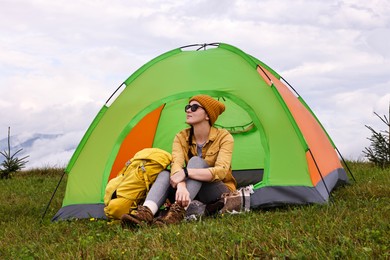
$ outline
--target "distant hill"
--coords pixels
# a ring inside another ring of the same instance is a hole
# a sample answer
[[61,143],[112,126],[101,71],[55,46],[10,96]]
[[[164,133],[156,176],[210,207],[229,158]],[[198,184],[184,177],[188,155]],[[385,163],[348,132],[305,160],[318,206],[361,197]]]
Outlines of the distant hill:
[[[25,135],[15,135],[10,137],[11,147],[11,154],[13,154],[20,149],[24,149],[19,153],[18,152],[18,157],[22,157],[28,155],[30,153],[34,143],[39,140],[40,141],[50,141],[62,136],[62,134],[43,134],[38,133],[27,136]],[[3,151],[8,150],[8,137],[0,140],[0,150]],[[0,155],[0,163],[4,161],[4,157]]]

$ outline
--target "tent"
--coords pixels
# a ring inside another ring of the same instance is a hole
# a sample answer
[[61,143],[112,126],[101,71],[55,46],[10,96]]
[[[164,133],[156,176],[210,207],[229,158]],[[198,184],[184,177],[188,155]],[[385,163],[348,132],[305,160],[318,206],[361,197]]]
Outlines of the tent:
[[227,110],[216,120],[216,126],[227,129],[232,133],[235,141],[232,163],[233,172],[240,186],[254,184],[254,192],[251,196],[251,208],[258,208],[290,204],[326,203],[329,199],[331,191],[338,186],[348,182],[348,177],[340,162],[336,147],[309,107],[290,85],[277,73],[261,61],[233,46],[221,43],[191,45],[175,49],[165,53],[148,62],[123,82],[102,107],[86,132],[65,170],[68,175],[66,191],[62,207],[52,220],[75,218],[104,218],[103,206],[103,198],[106,185],[135,153],[143,148],[156,147],[170,152],[174,135],[186,126],[183,109],[191,96],[198,94],[207,94],[225,103]]

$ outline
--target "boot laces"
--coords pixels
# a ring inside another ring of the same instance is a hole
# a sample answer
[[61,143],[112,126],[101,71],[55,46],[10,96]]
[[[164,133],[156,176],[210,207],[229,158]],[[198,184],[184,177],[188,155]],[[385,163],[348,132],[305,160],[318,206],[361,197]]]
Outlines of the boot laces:
[[184,210],[185,209],[178,204],[176,203],[172,205],[170,210],[172,213],[176,213],[179,214],[183,213]]

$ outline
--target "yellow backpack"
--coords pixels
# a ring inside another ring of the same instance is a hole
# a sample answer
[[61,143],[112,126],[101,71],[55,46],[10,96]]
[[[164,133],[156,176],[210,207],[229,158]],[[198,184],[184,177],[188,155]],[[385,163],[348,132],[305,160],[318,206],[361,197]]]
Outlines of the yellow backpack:
[[105,206],[104,211],[106,215],[109,219],[120,219],[123,214],[128,214],[132,209],[136,209],[138,204],[143,202],[150,187],[154,182],[158,174],[169,166],[172,160],[171,154],[159,148],[146,148],[134,154],[134,157],[127,162],[125,167],[119,172],[117,176],[109,181],[106,187],[104,199]]

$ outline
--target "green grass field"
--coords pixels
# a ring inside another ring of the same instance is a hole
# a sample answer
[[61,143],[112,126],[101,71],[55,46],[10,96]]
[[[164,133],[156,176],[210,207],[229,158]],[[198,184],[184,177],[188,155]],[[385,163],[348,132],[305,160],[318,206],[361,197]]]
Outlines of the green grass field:
[[286,259],[290,258],[295,259],[390,259],[390,169],[383,170],[366,163],[355,162],[349,164],[356,179],[355,183],[338,189],[333,194],[334,202],[324,205],[295,206],[265,210],[256,210],[242,215],[226,215],[213,218],[206,218],[196,222],[189,222],[163,228],[146,227],[134,231],[123,230],[118,223],[110,223],[102,220],[88,219],[76,221],[62,221],[53,223],[49,220],[61,206],[66,184],[66,177],[62,182],[44,219],[40,219],[62,173],[62,169],[39,169],[17,173],[12,179],[0,181],[0,259]]

